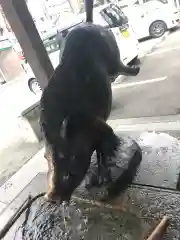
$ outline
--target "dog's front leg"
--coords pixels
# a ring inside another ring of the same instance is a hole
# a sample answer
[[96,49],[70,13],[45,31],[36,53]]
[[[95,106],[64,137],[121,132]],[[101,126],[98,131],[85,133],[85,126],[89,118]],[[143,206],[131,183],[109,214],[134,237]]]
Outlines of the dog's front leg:
[[111,182],[112,180],[110,170],[108,164],[108,162],[109,158],[105,156],[103,156],[105,155],[97,151],[96,152],[97,157],[98,173],[98,185],[100,186],[104,184],[105,183]]

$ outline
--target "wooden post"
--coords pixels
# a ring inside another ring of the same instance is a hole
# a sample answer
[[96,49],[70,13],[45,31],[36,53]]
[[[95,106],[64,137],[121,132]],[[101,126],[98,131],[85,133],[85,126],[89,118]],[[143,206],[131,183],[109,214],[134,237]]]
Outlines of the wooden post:
[[164,237],[163,236],[165,233],[169,224],[170,219],[168,218],[170,217],[165,216],[155,229],[152,233],[147,240],[160,240]]

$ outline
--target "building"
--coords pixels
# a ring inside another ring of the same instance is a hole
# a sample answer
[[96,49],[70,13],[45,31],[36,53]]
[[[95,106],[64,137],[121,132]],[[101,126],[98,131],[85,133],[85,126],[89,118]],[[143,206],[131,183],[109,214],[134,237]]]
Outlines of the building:
[[[168,4],[173,7],[179,8],[180,6],[180,0],[157,0],[165,4]],[[153,1],[151,0],[139,0],[139,1],[141,4],[146,2]]]
[[[137,4],[141,4],[151,1],[155,1],[153,0],[117,0],[119,3],[128,5]],[[171,7],[180,8],[180,0],[156,0],[164,4],[167,4],[171,6]]]

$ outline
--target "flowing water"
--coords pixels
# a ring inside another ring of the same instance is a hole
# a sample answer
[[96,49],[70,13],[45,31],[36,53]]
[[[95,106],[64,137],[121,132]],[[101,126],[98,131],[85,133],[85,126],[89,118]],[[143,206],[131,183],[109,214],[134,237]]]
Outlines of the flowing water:
[[48,203],[42,198],[37,201],[31,209],[27,222],[23,228],[23,237],[22,234],[22,229],[19,230],[16,235],[16,240],[62,240],[81,240],[79,239],[90,240],[94,239],[103,240],[114,240],[119,239],[130,240],[139,239],[142,234],[141,223],[140,219],[131,214],[125,213],[105,207],[101,206],[92,205],[91,203],[84,203],[80,201],[73,201],[69,204],[71,205],[63,204],[60,206],[53,204]]

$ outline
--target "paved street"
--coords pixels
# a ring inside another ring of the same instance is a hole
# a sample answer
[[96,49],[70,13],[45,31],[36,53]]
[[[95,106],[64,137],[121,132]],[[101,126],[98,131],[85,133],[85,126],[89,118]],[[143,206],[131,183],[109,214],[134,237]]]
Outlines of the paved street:
[[141,70],[139,75],[135,77],[128,77],[124,80],[122,84],[114,85],[113,94],[114,101],[113,104],[113,111],[110,119],[134,118],[141,117],[147,117],[180,114],[180,96],[179,91],[180,75],[179,71],[180,59],[180,46],[179,42],[180,38],[180,31],[176,31],[169,35],[165,41],[161,43],[157,49],[150,54],[146,56],[141,66]]

